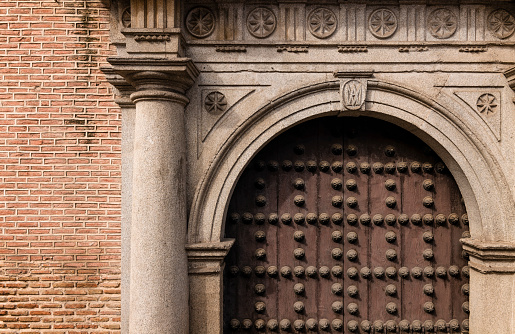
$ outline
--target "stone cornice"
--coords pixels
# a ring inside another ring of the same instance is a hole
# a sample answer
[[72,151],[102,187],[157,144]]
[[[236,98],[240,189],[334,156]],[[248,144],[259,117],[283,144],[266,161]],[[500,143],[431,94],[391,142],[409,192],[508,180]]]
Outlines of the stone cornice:
[[515,273],[515,243],[501,242],[484,242],[474,239],[467,238],[465,239],[460,239],[464,250],[470,255],[470,266],[475,269],[483,273]]
[[188,268],[189,274],[212,274],[219,273],[223,268],[222,264],[227,254],[234,243],[235,239],[226,239],[222,241],[214,243],[204,243],[190,244],[186,245],[186,249],[188,260]]

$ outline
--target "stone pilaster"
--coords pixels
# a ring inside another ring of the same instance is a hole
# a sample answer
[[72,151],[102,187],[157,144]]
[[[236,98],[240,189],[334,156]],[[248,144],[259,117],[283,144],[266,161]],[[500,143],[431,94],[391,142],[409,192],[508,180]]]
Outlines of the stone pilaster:
[[470,274],[470,333],[515,333],[515,243],[503,242],[484,242],[474,239],[462,239],[463,248],[470,256],[469,265],[471,269]]
[[136,90],[129,96],[135,106],[133,129],[127,129],[132,134],[124,133],[124,141],[132,162],[129,172],[133,175],[124,174],[123,186],[130,189],[130,194],[125,197],[126,201],[130,200],[130,235],[125,236],[131,244],[123,249],[126,253],[122,261],[125,266],[123,277],[129,279],[124,286],[130,290],[124,292],[124,303],[124,321],[129,313],[127,333],[173,333],[184,334],[188,333],[189,314],[187,306],[189,297],[187,259],[185,247],[187,223],[186,194],[186,151],[184,120],[184,108],[188,101],[184,93],[193,83],[199,72],[189,59],[137,59],[111,58],[110,62],[113,66],[114,72],[124,77]]

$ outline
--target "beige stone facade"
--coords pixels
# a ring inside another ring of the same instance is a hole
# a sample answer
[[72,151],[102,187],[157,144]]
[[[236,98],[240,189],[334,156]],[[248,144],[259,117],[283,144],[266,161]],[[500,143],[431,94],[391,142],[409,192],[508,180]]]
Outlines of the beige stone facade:
[[[397,124],[420,137],[443,159],[455,178],[464,198],[470,221],[471,238],[462,241],[471,258],[470,333],[515,333],[515,209],[514,137],[515,113],[513,85],[515,74],[515,5],[510,1],[274,1],[270,2],[134,0],[112,2],[111,34],[119,55],[110,59],[111,67],[104,70],[119,91],[124,123],[123,136],[122,329],[123,333],[220,333],[222,318],[222,279],[223,259],[233,241],[224,239],[224,219],[231,193],[244,167],[263,146],[280,133],[306,120],[327,115],[346,117],[371,116]],[[360,85],[364,101],[349,100],[344,91],[350,81]]]

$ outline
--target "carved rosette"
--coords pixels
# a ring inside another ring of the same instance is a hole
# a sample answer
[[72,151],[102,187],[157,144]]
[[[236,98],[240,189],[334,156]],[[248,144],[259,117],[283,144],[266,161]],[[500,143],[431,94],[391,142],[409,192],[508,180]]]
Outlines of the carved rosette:
[[186,17],[185,25],[188,32],[192,35],[199,38],[203,38],[207,37],[214,31],[215,25],[215,17],[213,13],[210,9],[203,7],[197,7],[190,10]]
[[336,16],[330,9],[324,8],[319,8],[314,10],[309,14],[308,19],[308,28],[312,35],[318,38],[322,39],[327,38],[333,34],[336,30],[337,26],[337,20]]
[[397,29],[398,25],[398,21],[396,15],[391,10],[384,8],[378,9],[372,12],[369,18],[368,27],[371,33],[376,37],[382,39],[389,38],[394,34]]
[[499,104],[495,96],[489,93],[485,93],[480,96],[477,101],[477,110],[482,114],[488,116],[497,112]]
[[274,14],[269,8],[260,7],[255,9],[250,12],[247,18],[247,28],[251,35],[257,38],[265,38],[271,35],[274,31],[276,27],[277,23],[276,18]]
[[451,10],[444,8],[433,10],[428,17],[428,29],[432,36],[439,39],[446,39],[451,37],[456,32],[458,25],[458,18]]
[[493,35],[500,39],[504,39],[510,37],[514,33],[515,29],[515,20],[514,16],[510,14],[510,13],[503,9],[499,9],[494,11],[488,16],[487,23],[487,28],[491,31]]
[[210,113],[215,114],[219,114],[224,112],[227,108],[227,100],[224,94],[220,92],[216,91],[213,91],[206,95],[204,102],[205,109]]

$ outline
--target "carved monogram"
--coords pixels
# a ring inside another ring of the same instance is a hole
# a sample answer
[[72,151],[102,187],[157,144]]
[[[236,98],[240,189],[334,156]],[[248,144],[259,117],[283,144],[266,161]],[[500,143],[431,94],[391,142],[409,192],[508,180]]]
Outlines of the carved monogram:
[[340,89],[342,108],[342,110],[360,110],[363,108],[366,96],[367,87],[366,80],[360,80],[352,79],[347,81],[342,82]]

